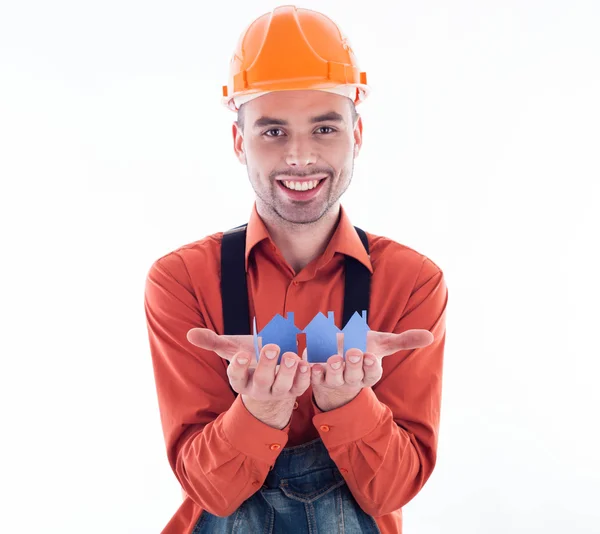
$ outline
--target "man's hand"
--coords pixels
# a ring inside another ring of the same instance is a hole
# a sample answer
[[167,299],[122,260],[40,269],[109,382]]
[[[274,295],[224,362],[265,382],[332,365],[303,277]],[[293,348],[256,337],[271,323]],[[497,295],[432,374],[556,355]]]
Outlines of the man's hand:
[[[331,356],[325,364],[316,364],[312,365],[311,381],[315,403],[322,411],[329,411],[347,404],[357,396],[363,387],[370,387],[379,381],[382,375],[382,358],[402,350],[414,349],[427,346],[433,342],[434,336],[430,331],[422,329],[411,329],[399,334],[371,331],[367,332],[366,353],[354,348],[347,351],[345,361],[343,357],[343,334],[338,334],[338,354]],[[306,359],[306,351],[302,358]]]
[[[192,328],[187,333],[187,338],[190,343],[207,350],[214,351],[217,355],[226,360],[231,361],[237,353],[242,352],[249,354],[250,360],[249,368],[255,368],[258,363],[256,359],[253,335],[219,335],[211,330],[204,328]],[[259,352],[262,348],[262,338],[259,337]]]
[[252,336],[241,335],[235,336],[217,334],[208,329],[200,328],[194,328],[188,331],[187,338],[193,344],[202,348],[213,351],[222,358],[230,361],[227,372],[231,386],[236,392],[261,401],[276,401],[293,399],[303,394],[310,384],[309,362],[302,362],[298,355],[292,352],[283,353],[281,365],[277,364],[280,348],[275,344],[268,344],[263,347],[261,340],[258,345],[261,349],[260,358],[258,362],[254,356],[255,352]]
[[193,344],[202,348],[213,351],[221,357],[230,361],[227,372],[232,389],[240,394],[247,409],[258,419],[275,428],[284,428],[289,422],[295,399],[306,391],[310,384],[309,364],[303,361],[293,352],[283,353],[281,365],[277,365],[280,348],[275,344],[268,344],[263,347],[259,337],[260,357],[257,363],[255,356],[253,336],[221,336],[207,329],[195,328],[188,331],[187,338]]
[[[331,356],[325,364],[307,362],[307,354],[305,349],[302,358],[312,369],[310,380],[312,384],[315,401],[322,411],[328,411],[346,404],[355,398],[363,387],[372,387],[382,376],[381,362],[384,357],[395,353],[400,350],[408,350],[427,346],[433,342],[434,336],[430,331],[423,329],[411,329],[399,334],[367,330],[366,350],[364,354],[358,349],[349,349],[344,360],[343,355],[343,334],[337,334],[338,354]],[[249,370],[257,367],[253,337],[252,335],[219,335],[205,328],[194,328],[188,331],[187,338],[193,344],[215,352],[221,357],[231,361],[238,352],[248,353],[250,359]],[[259,336],[259,349],[263,342]],[[358,357],[357,361],[353,362],[354,357]],[[332,366],[340,364],[337,369]],[[278,348],[276,344],[269,345]]]

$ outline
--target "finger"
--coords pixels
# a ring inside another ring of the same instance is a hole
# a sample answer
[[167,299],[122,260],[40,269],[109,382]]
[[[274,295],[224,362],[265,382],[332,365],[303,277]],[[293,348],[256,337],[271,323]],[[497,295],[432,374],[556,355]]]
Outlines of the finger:
[[253,386],[261,393],[265,395],[269,395],[275,378],[277,362],[280,349],[278,345],[270,343],[263,346],[258,363],[253,376]]
[[254,362],[251,363],[251,367],[256,368],[263,348],[262,337],[257,337],[257,339],[258,355],[256,345],[255,347],[253,343],[252,352],[254,356]]
[[409,350],[424,347],[430,345],[434,340],[434,336],[430,331],[423,329],[410,329],[398,334],[385,332],[367,331],[367,336],[366,351],[382,357],[390,355],[401,350]]
[[382,368],[381,359],[376,357],[375,355],[371,353],[365,352],[363,356],[363,370],[364,374],[363,383],[363,387],[370,387],[379,381],[383,373]]
[[281,363],[278,367],[271,391],[273,397],[279,397],[284,396],[288,397],[293,384],[298,364],[302,360],[294,353],[289,351],[282,354]]
[[348,350],[346,354],[344,372],[344,382],[350,386],[357,386],[362,383],[364,377],[363,364],[363,353],[358,349],[353,348]]
[[338,333],[336,334],[337,340],[337,354],[342,355],[344,354],[344,333]]
[[311,383],[313,387],[323,386],[324,382],[324,378],[325,372],[323,364],[317,363],[312,366],[311,371]]
[[339,355],[335,355],[328,358],[325,374],[325,384],[330,387],[338,387],[344,385],[344,364],[343,357]]
[[232,360],[230,364],[227,368],[227,373],[232,389],[241,394],[246,393],[248,384],[249,376],[248,371],[250,360],[250,354],[243,352],[239,352]]
[[309,366],[309,370],[315,365],[313,362],[309,362],[308,359],[307,352],[307,348],[304,348],[301,359],[307,362]]
[[311,382],[310,365],[306,362],[301,360],[297,366],[296,373],[294,379],[293,385],[290,391],[293,396],[297,397],[303,394],[308,388]]

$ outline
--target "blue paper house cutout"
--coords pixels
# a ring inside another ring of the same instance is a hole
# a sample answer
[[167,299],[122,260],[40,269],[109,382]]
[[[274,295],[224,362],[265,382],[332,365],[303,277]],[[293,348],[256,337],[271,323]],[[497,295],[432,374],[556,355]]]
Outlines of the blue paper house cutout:
[[355,312],[348,321],[342,331],[344,334],[344,356],[350,348],[358,348],[364,353],[366,349],[367,333],[370,329],[367,323],[367,313],[364,309],[362,312],[362,316]]
[[297,334],[303,332],[295,326],[294,319],[294,312],[288,312],[286,320],[280,314],[276,314],[266,326],[261,330],[260,334],[256,335],[256,318],[254,318],[254,325],[253,329],[254,335],[254,342],[257,359],[258,360],[260,353],[258,346],[258,336],[262,337],[262,347],[270,343],[274,343],[280,347],[280,351],[277,363],[281,363],[281,357],[286,352],[293,352],[297,354]]
[[253,328],[254,344],[257,360],[260,354],[258,343],[258,336],[262,337],[262,346],[271,343],[277,344],[280,348],[278,363],[281,363],[281,356],[288,351],[298,353],[297,335],[302,333],[306,335],[307,360],[312,363],[319,362],[326,362],[329,357],[338,353],[337,334],[344,333],[343,357],[350,348],[358,348],[365,353],[366,347],[367,333],[370,329],[367,323],[367,312],[363,309],[362,316],[355,312],[341,331],[335,324],[333,311],[329,311],[327,317],[321,311],[314,317],[303,331],[294,326],[294,312],[288,312],[286,320],[280,314],[276,314],[259,334],[256,329],[256,316],[253,321]]
[[310,362],[326,362],[329,357],[338,353],[337,342],[337,334],[342,332],[335,324],[333,312],[329,310],[327,318],[323,313],[319,312],[311,321],[307,326],[304,331],[306,335],[307,355]]

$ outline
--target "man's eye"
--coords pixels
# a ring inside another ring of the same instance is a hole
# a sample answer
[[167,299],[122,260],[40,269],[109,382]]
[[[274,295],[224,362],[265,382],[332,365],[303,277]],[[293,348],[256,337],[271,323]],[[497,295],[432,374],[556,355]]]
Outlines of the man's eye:
[[321,127],[317,129],[320,130],[327,129],[331,131],[332,132],[321,132],[324,133],[330,133],[335,132],[335,129],[332,128],[328,126],[324,126],[326,127]]
[[[267,134],[270,132],[281,132],[282,130],[278,128],[273,128],[275,129],[271,129],[264,133]],[[279,135],[267,135],[270,137],[279,137]]]

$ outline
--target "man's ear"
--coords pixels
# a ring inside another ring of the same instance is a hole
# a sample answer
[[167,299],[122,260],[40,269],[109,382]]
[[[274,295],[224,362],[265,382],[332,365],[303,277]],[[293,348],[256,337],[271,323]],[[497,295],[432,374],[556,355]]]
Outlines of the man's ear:
[[232,125],[232,133],[233,137],[234,151],[238,159],[242,164],[246,165],[246,157],[243,142],[243,137],[242,132],[236,120]]
[[358,114],[357,122],[354,129],[354,158],[357,157],[362,146],[362,134],[363,128],[362,121],[362,117]]

